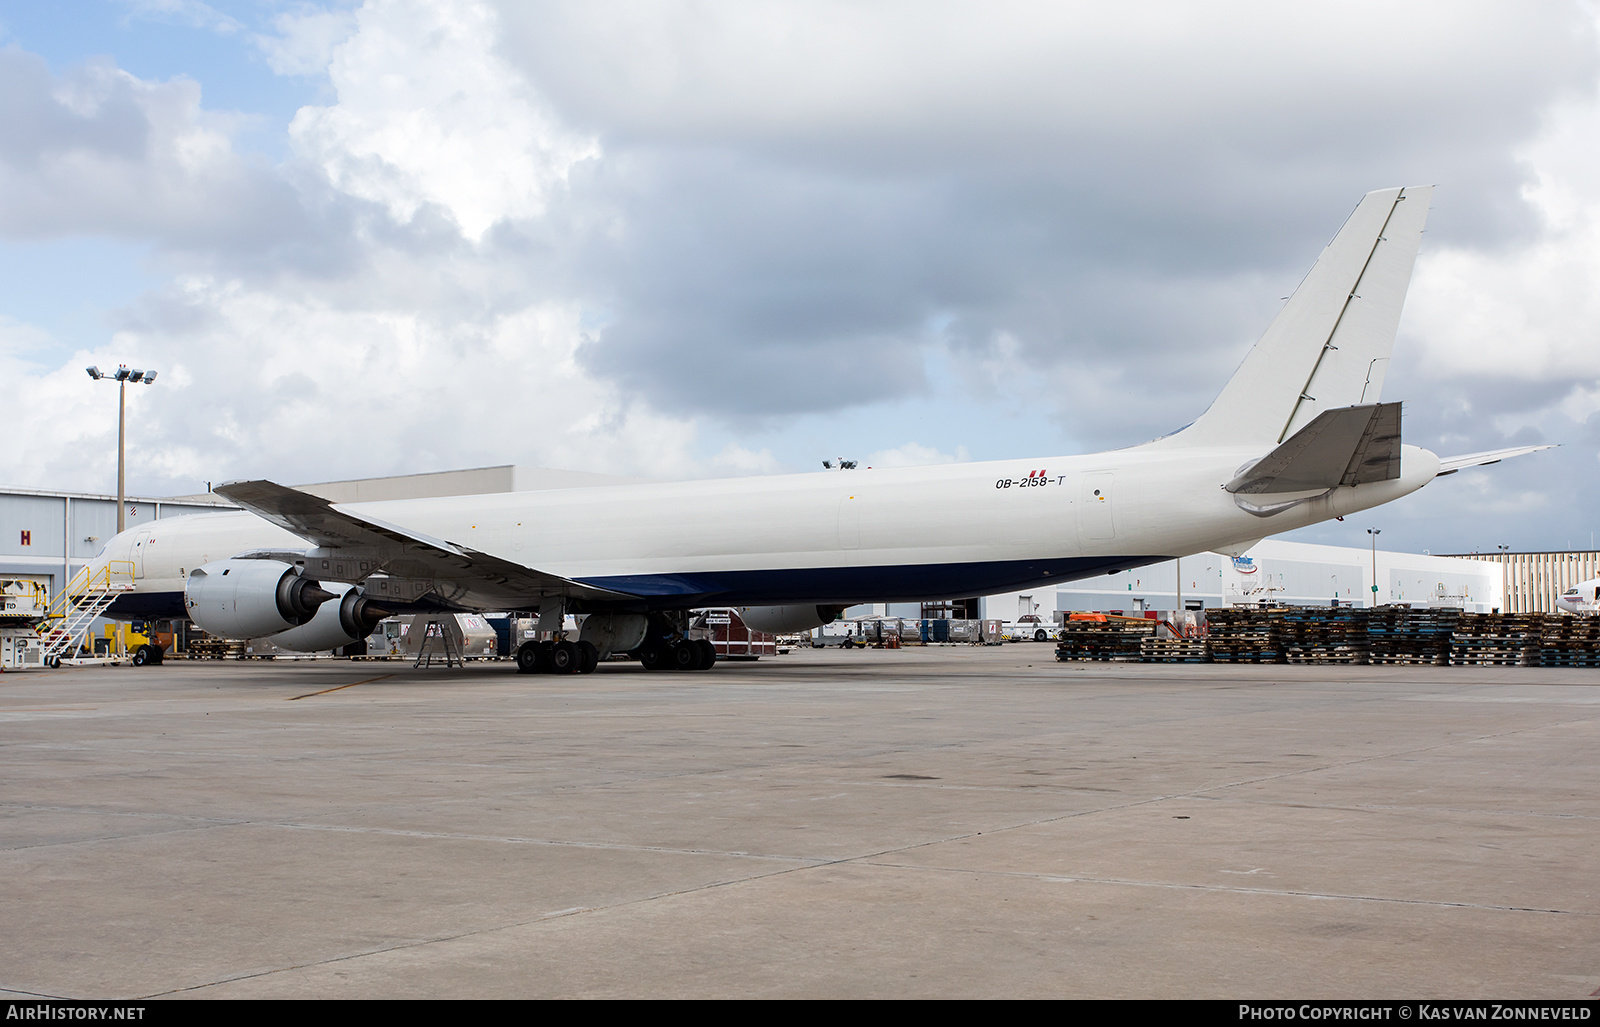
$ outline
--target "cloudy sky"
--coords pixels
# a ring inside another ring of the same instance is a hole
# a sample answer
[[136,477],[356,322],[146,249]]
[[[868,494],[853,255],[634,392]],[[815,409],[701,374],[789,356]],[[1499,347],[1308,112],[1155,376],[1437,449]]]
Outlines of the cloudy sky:
[[130,391],[131,491],[167,495],[246,475],[294,482],[512,462],[668,478],[810,470],[838,454],[881,465],[1083,452],[1137,443],[1186,423],[1205,407],[1363,192],[1392,184],[1438,185],[1385,398],[1406,400],[1406,440],[1448,455],[1547,440],[1563,448],[1447,479],[1360,520],[1299,531],[1298,539],[1364,546],[1369,525],[1406,550],[1591,547],[1600,502],[1600,9],[1591,3],[918,3],[376,1],[371,3],[0,0],[0,371],[6,379],[6,484],[104,491],[115,481],[115,389],[84,376],[87,363],[159,368],[158,384]]

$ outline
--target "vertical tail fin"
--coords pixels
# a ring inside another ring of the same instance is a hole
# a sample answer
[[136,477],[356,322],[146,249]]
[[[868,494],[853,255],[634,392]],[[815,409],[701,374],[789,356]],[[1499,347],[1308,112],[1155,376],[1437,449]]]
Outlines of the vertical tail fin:
[[1431,186],[1377,190],[1365,196],[1206,413],[1172,440],[1179,445],[1278,444],[1326,410],[1378,401],[1430,202]]

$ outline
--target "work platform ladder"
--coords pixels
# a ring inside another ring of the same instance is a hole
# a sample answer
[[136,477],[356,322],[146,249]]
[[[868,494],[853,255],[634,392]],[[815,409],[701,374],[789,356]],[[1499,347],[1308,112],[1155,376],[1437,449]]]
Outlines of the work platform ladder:
[[130,561],[109,561],[97,568],[92,565],[84,567],[52,601],[39,630],[44,641],[43,658],[46,665],[57,665],[61,659],[83,645],[88,629],[120,595],[133,590],[134,564]]
[[434,659],[433,645],[436,640],[440,643],[446,668],[464,667],[464,658],[450,630],[446,618],[453,620],[453,615],[429,616],[426,625],[414,668],[430,668]]

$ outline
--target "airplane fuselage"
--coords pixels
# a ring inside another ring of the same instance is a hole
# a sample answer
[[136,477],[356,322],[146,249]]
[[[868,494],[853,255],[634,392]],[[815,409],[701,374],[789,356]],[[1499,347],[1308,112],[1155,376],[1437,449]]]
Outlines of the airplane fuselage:
[[1565,591],[1555,601],[1559,610],[1576,615],[1600,615],[1600,577],[1581,582]]
[[[1308,493],[1298,505],[1264,517],[1248,512],[1222,486],[1261,449],[1187,448],[1162,441],[1095,455],[616,486],[342,505],[339,509],[395,524],[515,563],[628,595],[628,608],[669,609],[708,605],[848,604],[865,601],[919,601],[981,595],[1080,578],[1248,541],[1392,501],[1426,484],[1438,470],[1437,457],[1407,445],[1399,479]],[[245,511],[171,517],[113,538],[101,559],[131,562],[137,588],[113,611],[126,616],[182,617],[185,582],[193,568],[260,548],[306,549],[308,542]],[[527,600],[486,581],[439,591],[449,604],[476,610],[525,608]]]

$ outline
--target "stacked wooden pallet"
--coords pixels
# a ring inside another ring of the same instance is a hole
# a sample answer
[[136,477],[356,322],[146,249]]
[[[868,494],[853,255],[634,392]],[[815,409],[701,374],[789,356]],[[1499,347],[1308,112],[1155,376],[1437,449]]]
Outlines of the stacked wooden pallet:
[[1544,614],[1469,614],[1464,615],[1452,636],[1449,661],[1455,665],[1488,666],[1538,666],[1540,662],[1540,647]]
[[1600,667],[1600,617],[1577,617],[1555,614],[1546,616],[1540,635],[1540,665],[1550,667],[1576,667],[1593,668]]
[[1269,663],[1282,662],[1283,654],[1280,633],[1284,608],[1256,608],[1209,609],[1206,615],[1208,633],[1207,640],[1213,662],[1234,662]]
[[1373,664],[1394,665],[1444,665],[1449,662],[1452,638],[1462,616],[1460,608],[1437,608],[1413,609],[1405,603],[1378,607],[1369,612],[1366,623],[1368,644],[1368,661]]
[[1157,622],[1131,619],[1113,619],[1102,622],[1088,621],[1069,621],[1062,625],[1055,657],[1060,661],[1091,660],[1108,661],[1138,661],[1141,655],[1141,643],[1154,634]]
[[1326,607],[1274,608],[1249,607],[1207,610],[1207,636],[1203,639],[1156,638],[1156,622],[1122,617],[1096,621],[1069,621],[1063,626],[1057,650],[1057,660],[1108,660],[1154,662],[1251,662],[1528,666],[1600,668],[1600,618],[1580,618],[1551,614],[1471,614],[1456,608],[1414,608],[1398,603],[1370,610]]
[[1280,631],[1284,652],[1288,662],[1306,664],[1365,664],[1368,658],[1367,611],[1345,607],[1298,607],[1284,611]]
[[242,640],[234,640],[205,636],[189,638],[185,654],[190,659],[235,659],[244,657],[246,643]]
[[1207,642],[1201,638],[1158,638],[1149,635],[1140,642],[1140,658],[1142,662],[1186,662],[1193,663],[1208,662],[1210,658]]

